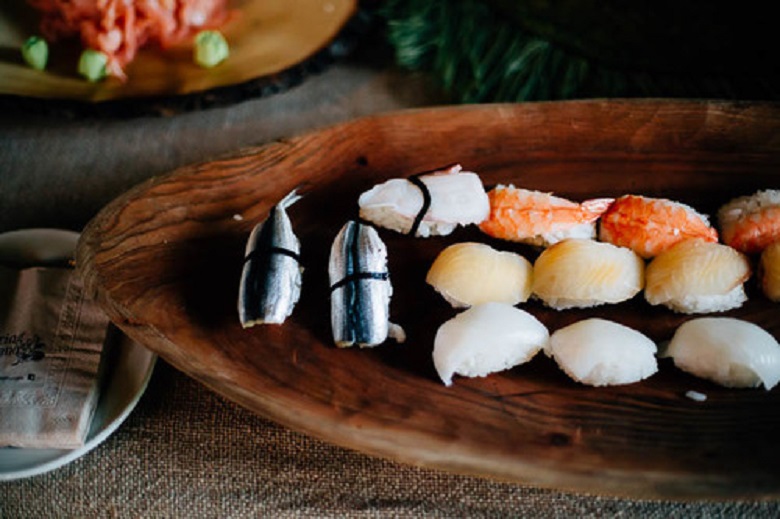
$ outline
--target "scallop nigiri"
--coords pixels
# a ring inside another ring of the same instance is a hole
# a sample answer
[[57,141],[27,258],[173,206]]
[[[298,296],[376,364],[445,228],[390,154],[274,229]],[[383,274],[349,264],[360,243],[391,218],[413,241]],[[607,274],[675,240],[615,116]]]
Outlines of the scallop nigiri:
[[474,306],[442,324],[437,331],[434,342],[433,359],[436,370],[445,385],[451,385],[453,374],[469,377],[481,377],[496,372],[506,370],[530,360],[548,344],[549,333],[546,327],[531,314],[508,304],[492,302]]
[[693,239],[679,243],[656,257],[647,265],[646,276],[645,298],[652,305],[663,305],[682,313],[699,313],[724,311],[741,306],[747,299],[743,285],[751,274],[750,265],[746,256],[726,245]]
[[720,208],[718,212],[718,218],[723,242],[746,254],[759,253],[770,244],[776,241],[780,241],[780,190],[763,190],[752,195],[735,198]]
[[759,270],[760,284],[763,292],[771,301],[780,302],[780,241],[777,241],[765,248],[760,257],[759,266]]
[[498,185],[488,193],[490,204],[490,216],[479,225],[480,230],[495,238],[541,246],[548,246],[568,238],[594,238],[596,234],[596,221],[607,209],[612,202],[612,198],[593,199],[578,203],[543,192],[517,188],[512,185]]
[[408,179],[392,179],[377,185],[360,195],[358,202],[360,210],[360,217],[377,225],[402,233],[420,237],[449,234],[459,225],[478,224],[489,215],[489,202],[480,178],[476,173],[462,170],[461,165],[454,165],[443,169],[429,173],[414,175]]
[[574,380],[583,384],[595,386],[617,385],[633,383],[644,379],[657,372],[656,344],[642,333],[616,322],[595,318],[583,320],[557,330],[552,334],[545,353],[554,358],[559,367]]
[[642,290],[644,283],[644,263],[638,255],[629,249],[587,239],[569,239],[558,243],[543,251],[534,264],[533,294],[554,309],[563,309],[577,307],[590,307],[608,303],[617,303],[630,299]]
[[677,329],[663,356],[672,358],[677,367],[695,376],[706,379],[727,387],[738,388],[763,386],[768,390],[773,388],[780,380],[780,345],[772,335],[757,325],[747,321],[726,317],[704,317],[688,321]]
[[499,251],[485,244],[470,242],[453,244],[441,251],[431,266],[425,280],[455,308],[466,307],[491,301],[506,303],[512,305],[527,301],[531,294],[532,274],[533,268],[530,262],[517,253],[506,251]]
[[707,216],[684,204],[667,199],[625,195],[616,200],[601,218],[599,236],[600,240],[631,249],[645,259],[653,257],[680,242],[692,238],[698,238],[717,243],[718,233],[710,224]]

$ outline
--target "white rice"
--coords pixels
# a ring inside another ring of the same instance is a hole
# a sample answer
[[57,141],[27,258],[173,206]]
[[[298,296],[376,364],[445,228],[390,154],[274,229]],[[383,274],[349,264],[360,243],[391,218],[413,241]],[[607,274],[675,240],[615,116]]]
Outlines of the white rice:
[[718,218],[719,226],[723,229],[750,215],[754,214],[768,207],[780,206],[780,190],[764,190],[756,192],[752,195],[743,196],[733,199],[721,207],[718,212]]

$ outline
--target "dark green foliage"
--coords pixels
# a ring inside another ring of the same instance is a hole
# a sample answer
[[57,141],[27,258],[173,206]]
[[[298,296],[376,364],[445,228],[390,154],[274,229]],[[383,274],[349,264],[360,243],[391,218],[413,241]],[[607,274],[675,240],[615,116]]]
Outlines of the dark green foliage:
[[779,91],[777,78],[748,77],[744,74],[712,76],[693,74],[686,75],[610,68],[592,59],[585,58],[522,29],[508,17],[500,15],[487,3],[477,0],[389,0],[381,7],[381,15],[387,22],[387,37],[395,52],[397,63],[406,69],[431,72],[456,100],[464,103],[487,102],[512,102],[603,97],[666,97],[772,99]]

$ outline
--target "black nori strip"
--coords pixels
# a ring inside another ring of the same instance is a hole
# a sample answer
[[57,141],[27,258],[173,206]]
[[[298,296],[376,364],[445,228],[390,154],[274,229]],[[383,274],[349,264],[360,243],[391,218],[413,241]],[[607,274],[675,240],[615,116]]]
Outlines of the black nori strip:
[[427,187],[420,178],[424,173],[420,173],[409,177],[409,181],[420,189],[423,197],[423,202],[419,212],[416,216],[408,234],[411,236],[415,236],[424,217],[430,207],[431,201],[431,194]]
[[422,181],[420,177],[440,171],[446,171],[457,165],[457,163],[452,163],[445,166],[415,174],[409,177],[408,180],[410,182],[420,189],[423,197],[423,204],[414,221],[408,233],[411,236],[415,236],[425,215],[430,208],[431,202],[431,195],[429,189]]
[[[345,285],[344,290],[345,296],[348,303],[346,306],[347,317],[352,342],[360,342],[360,339],[363,335],[363,328],[361,325],[360,312],[361,292],[359,287],[352,283]],[[360,271],[359,255],[359,234],[361,226],[359,222],[351,226],[351,233],[348,242],[348,251],[345,276],[349,277]]]
[[350,282],[359,280],[364,279],[387,280],[389,279],[389,272],[357,272],[349,275],[345,277],[331,286],[329,290],[333,291],[341,287]]
[[284,255],[294,259],[300,263],[300,255],[292,250],[274,246],[264,247],[253,250],[245,257],[244,262],[249,261],[258,256],[264,255],[268,255],[277,254]]
[[277,215],[274,207],[270,212],[268,218],[262,223],[257,237],[254,243],[254,249],[248,253],[244,263],[247,270],[245,293],[245,305],[250,316],[255,319],[264,317],[268,278],[271,267],[271,255],[257,252],[272,248],[273,239],[273,230]]
[[361,272],[361,255],[359,246],[361,226],[360,222],[354,222],[347,244],[348,250],[345,277],[333,285],[332,290],[343,285],[344,289],[344,296],[347,302],[346,307],[347,318],[349,325],[350,338],[353,343],[367,343],[372,336],[371,324],[361,312],[363,294],[358,284],[349,282],[365,278],[372,279],[377,275],[384,279],[389,279],[388,273],[381,273]]

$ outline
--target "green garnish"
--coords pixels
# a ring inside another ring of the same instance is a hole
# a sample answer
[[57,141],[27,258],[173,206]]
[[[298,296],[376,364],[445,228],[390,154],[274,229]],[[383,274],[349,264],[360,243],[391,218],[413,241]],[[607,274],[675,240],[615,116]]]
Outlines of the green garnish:
[[36,70],[41,70],[45,69],[48,59],[48,45],[45,40],[37,36],[30,36],[24,43],[21,49],[22,57],[29,66]]
[[86,49],[81,54],[78,65],[78,72],[91,82],[96,82],[106,77],[107,73],[106,65],[107,67],[108,58],[105,53],[92,49]]
[[207,68],[213,67],[225,60],[229,55],[229,47],[227,42],[224,37],[220,32],[212,30],[200,31],[196,36],[194,42],[194,53],[193,58],[195,62],[202,67]]

